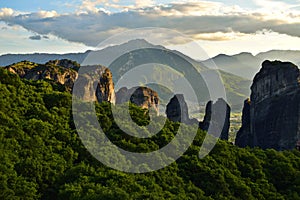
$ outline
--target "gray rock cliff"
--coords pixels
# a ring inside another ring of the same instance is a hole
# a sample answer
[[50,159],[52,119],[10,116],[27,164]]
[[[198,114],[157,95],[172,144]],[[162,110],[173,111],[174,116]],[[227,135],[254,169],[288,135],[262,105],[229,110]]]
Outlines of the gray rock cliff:
[[211,101],[208,102],[206,106],[205,115],[203,121],[199,123],[199,127],[203,130],[207,131],[210,129],[211,133],[216,135],[217,137],[220,133],[220,139],[224,140],[228,140],[230,124],[230,115],[231,109],[227,102],[224,99],[220,98],[214,103]]
[[183,95],[181,94],[176,94],[170,101],[167,105],[166,112],[167,118],[171,121],[175,122],[179,122],[188,123],[189,121],[189,116],[187,103],[186,103]]
[[199,122],[195,119],[190,119],[189,116],[188,106],[184,98],[183,94],[176,94],[170,101],[167,105],[166,111],[166,115],[169,120],[175,122],[181,122],[187,124],[192,124],[197,123]]
[[271,148],[278,150],[293,149],[300,137],[300,73],[297,66],[288,62],[270,61],[263,62],[261,70],[256,74],[251,87],[251,93],[250,100],[245,103],[243,113],[243,121],[242,126],[237,135],[235,143],[238,146],[243,147],[248,146],[253,147],[257,146],[264,149]]

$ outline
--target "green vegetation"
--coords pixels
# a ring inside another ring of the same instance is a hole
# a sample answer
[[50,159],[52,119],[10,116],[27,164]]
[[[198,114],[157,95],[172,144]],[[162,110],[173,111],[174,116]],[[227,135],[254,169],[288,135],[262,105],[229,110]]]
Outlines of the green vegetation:
[[227,100],[230,104],[232,110],[235,111],[241,111],[242,109],[244,100],[248,98],[250,94],[250,90],[249,89],[252,82],[252,81],[243,78],[226,72],[221,70],[220,69],[220,74],[223,81],[224,86],[226,90],[226,94]]
[[234,142],[236,137],[236,135],[242,124],[242,113],[240,112],[231,112],[230,121],[229,139],[230,142]]
[[34,72],[36,76],[38,74],[42,71],[48,70],[50,75],[53,77],[56,75],[60,75],[67,71],[74,72],[78,70],[79,68],[79,64],[74,61],[70,61],[69,60],[70,64],[74,65],[74,68],[72,68],[66,69],[65,67],[56,65],[52,62],[49,62],[45,64],[39,64],[28,61],[20,61],[22,62],[15,63],[8,66],[5,68],[10,68],[18,73],[19,70],[19,74],[24,74],[20,72],[20,71],[25,72],[23,71],[28,71],[30,70],[33,75]]
[[[270,199],[300,199],[300,152],[295,150],[279,152],[273,150],[249,149],[242,149],[224,141],[219,141],[211,153],[203,159],[198,159],[198,153],[205,133],[199,130],[194,142],[183,156],[168,167],[154,172],[142,174],[130,174],[121,172],[108,168],[92,157],[82,144],[75,129],[71,114],[71,94],[52,82],[24,80],[0,67],[0,199],[92,199]],[[152,151],[165,145],[174,137],[179,124],[168,121],[158,135],[147,139],[141,139],[129,137],[120,130],[113,121],[109,104],[96,105],[98,119],[112,142],[129,151],[146,152]],[[131,104],[130,112],[133,119],[140,125],[147,125],[149,119],[146,112]],[[190,129],[186,125],[185,130]],[[114,157],[112,153],[108,156]]]
[[[179,83],[182,76],[188,79],[189,83],[193,86],[197,86],[194,90],[199,101],[206,102],[210,100],[210,95],[208,90],[208,86],[203,77],[204,74],[211,74],[208,76],[214,76],[219,74],[223,82],[224,88],[226,91],[227,100],[233,110],[240,111],[242,110],[244,100],[249,97],[251,81],[236,75],[220,70],[216,71],[207,69],[203,64],[193,61],[190,58],[182,59],[185,58],[171,51],[154,49],[140,49],[124,54],[114,61],[109,67],[113,75],[115,84],[119,78],[123,76],[126,71],[133,69],[133,67],[150,63],[158,63],[162,65],[169,66],[170,68],[166,67],[162,68],[155,66],[153,71],[147,71],[150,67],[146,65],[143,69],[143,73],[147,74],[147,77],[143,77],[145,81],[148,79],[152,80],[156,83],[162,82],[166,86],[167,84],[170,90],[174,91],[175,87],[179,87],[174,85],[174,81],[179,80]],[[157,91],[163,103],[168,95],[159,92],[164,90],[157,86],[153,89]],[[191,100],[188,96],[184,99]],[[201,76],[197,76],[199,72]]]
[[37,67],[38,65],[39,64],[28,61],[24,60],[26,61],[17,62],[19,63],[14,63],[8,66],[9,67],[13,67],[15,69],[31,69]]

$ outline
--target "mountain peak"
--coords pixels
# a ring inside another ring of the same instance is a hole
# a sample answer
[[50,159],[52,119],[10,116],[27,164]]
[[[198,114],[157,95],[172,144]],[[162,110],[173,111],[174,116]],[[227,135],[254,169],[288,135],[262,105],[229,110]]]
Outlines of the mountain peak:
[[236,56],[249,56],[254,57],[254,55],[252,53],[248,52],[242,52],[235,55]]
[[222,54],[219,54],[212,58],[213,59],[219,58],[222,57],[232,57],[226,54],[220,53]]
[[130,40],[126,43],[129,44],[138,44],[147,45],[151,45],[152,47],[152,44],[146,40],[144,39],[132,39],[134,40]]
[[129,49],[146,48],[151,48],[156,46],[152,44],[151,43],[144,39],[134,39],[132,40],[128,40],[128,41],[117,45],[113,45],[106,48],[104,48],[104,50],[107,49],[111,49],[111,48],[115,49],[117,47],[119,49],[125,49],[123,48]]

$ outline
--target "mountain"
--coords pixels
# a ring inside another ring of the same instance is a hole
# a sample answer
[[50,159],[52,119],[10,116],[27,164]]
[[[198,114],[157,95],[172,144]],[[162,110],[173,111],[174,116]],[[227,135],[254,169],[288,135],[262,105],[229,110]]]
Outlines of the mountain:
[[60,60],[64,59],[76,61],[76,62],[81,63],[88,54],[91,51],[88,51],[84,53],[79,53],[59,54],[52,54],[44,53],[24,54],[9,54],[1,55],[0,58],[0,66],[6,66],[23,61],[28,61],[41,64],[48,62],[50,60]]
[[[131,51],[138,48],[148,48],[152,47],[159,48],[163,48],[161,45],[161,47],[153,45],[144,40],[140,39],[136,39],[120,45],[109,46],[101,50],[93,51],[87,51],[83,53],[79,53],[57,54],[39,53],[29,54],[6,54],[0,56],[0,66],[6,66],[11,64],[20,62],[25,60],[33,62],[42,64],[47,62],[50,60],[61,60],[63,59],[72,60],[85,65],[87,64],[91,65],[92,64],[100,64],[98,63],[94,63],[93,61],[97,62],[99,60],[103,61],[102,65],[107,65],[108,59],[107,55],[118,57],[120,56],[122,52]],[[88,58],[89,62],[84,64],[85,58]],[[92,56],[96,56],[95,58]]]
[[[174,50],[173,52],[181,56],[196,65],[200,65],[215,69],[215,67],[211,61],[213,61],[217,67],[219,69],[224,71],[249,80],[253,79],[255,74],[258,72],[263,61],[268,60],[278,60],[292,62],[299,66],[300,66],[300,51],[294,50],[273,50],[253,55],[247,52],[243,52],[235,55],[220,54],[210,59],[203,61],[196,61],[180,52]],[[103,65],[107,65],[112,56],[116,58],[120,56],[122,52],[127,52],[135,50],[139,48],[152,48],[154,47],[158,49],[167,50],[165,47],[151,44],[143,39],[136,39],[123,44],[109,46],[103,49],[95,51],[87,51],[83,53],[55,54],[38,53],[30,54],[8,54],[0,56],[0,66],[5,66],[22,61],[26,60],[37,63],[45,63],[50,60],[57,60],[66,59],[75,61],[84,64],[100,64],[96,61],[101,59]],[[89,62],[83,63],[87,57]],[[111,55],[108,58],[107,55]]]
[[300,60],[300,51],[290,50],[274,50],[266,52],[257,54],[256,57],[261,59],[262,60],[277,60],[286,61],[298,64],[299,66]]
[[250,89],[249,89],[252,82],[252,81],[246,79],[239,76],[234,75],[230,73],[220,70],[220,74],[224,84],[226,91],[227,103],[228,101],[233,111],[240,111],[243,106],[243,101],[247,98],[249,97],[250,93]]
[[211,64],[211,60],[215,63],[218,68],[222,70],[244,78],[250,80],[252,80],[255,75],[259,70],[262,63],[266,60],[276,60],[287,61],[292,62],[300,66],[300,51],[282,50],[270,50],[272,51],[264,52],[260,53],[254,56],[250,53],[245,52],[231,56],[223,54],[220,54],[210,59],[200,62],[209,68],[215,68]]
[[211,66],[211,63],[214,63],[217,67],[218,68],[222,70],[233,74],[250,80],[252,78],[253,74],[256,70],[257,66],[259,66],[261,61],[260,60],[249,53],[243,53],[236,55],[232,56],[221,54],[209,60],[207,60],[201,63],[203,64],[209,68],[213,68],[213,66]]
[[[100,64],[109,67],[113,75],[115,83],[121,77],[123,73],[137,66],[153,62],[169,66],[180,72],[175,75],[178,81],[184,74],[190,76],[191,81],[197,86],[195,89],[199,99],[205,103],[210,100],[205,80],[197,75],[199,72],[209,74],[216,73],[216,71],[209,68],[202,63],[194,60],[178,51],[173,51],[161,46],[155,46],[142,39],[137,39],[119,45],[109,46],[103,49],[95,51],[88,51],[84,53],[66,54],[22,54],[24,55],[12,54],[4,55],[0,56],[0,65],[5,66],[12,63],[17,63],[23,60],[28,60],[35,63],[45,63],[50,60],[65,59],[76,61],[82,65],[87,65]],[[228,100],[233,109],[241,109],[243,100],[249,96],[249,91],[250,81],[235,75],[229,73],[224,71],[219,71],[225,87]],[[144,77],[151,78],[156,81],[174,82],[174,77],[170,77],[170,71],[157,68],[154,69],[158,70],[154,74],[150,72]],[[166,91],[160,86],[156,86],[154,91]],[[160,96],[171,97],[171,93],[167,95],[161,92]],[[163,104],[168,102],[165,98],[161,98]],[[234,59],[238,61],[243,59],[241,56]],[[171,89],[176,89],[176,87],[171,85]],[[184,91],[191,92],[188,88]],[[188,99],[190,95],[186,95],[187,101]],[[222,63],[221,55],[220,57],[220,63]],[[150,73],[152,77],[148,77]],[[193,66],[197,67],[195,70]],[[147,70],[145,67],[143,71]]]

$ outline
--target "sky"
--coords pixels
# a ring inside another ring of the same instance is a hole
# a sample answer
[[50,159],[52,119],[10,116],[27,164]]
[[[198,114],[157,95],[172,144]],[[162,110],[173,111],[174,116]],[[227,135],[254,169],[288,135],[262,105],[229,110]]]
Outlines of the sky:
[[[89,0],[59,0],[55,1],[37,0],[0,0],[0,55],[10,53],[59,53],[80,52],[96,49],[99,43],[114,35],[134,29],[146,27],[156,27],[170,29],[176,31],[195,42],[211,57],[221,53],[230,55],[242,52],[249,52],[255,54],[275,49],[290,50],[300,50],[300,0],[218,0],[196,1],[186,0],[182,1],[162,0]],[[185,42],[172,37],[172,43],[166,47],[181,51],[196,59],[201,59],[201,55],[190,49],[185,51]]]

